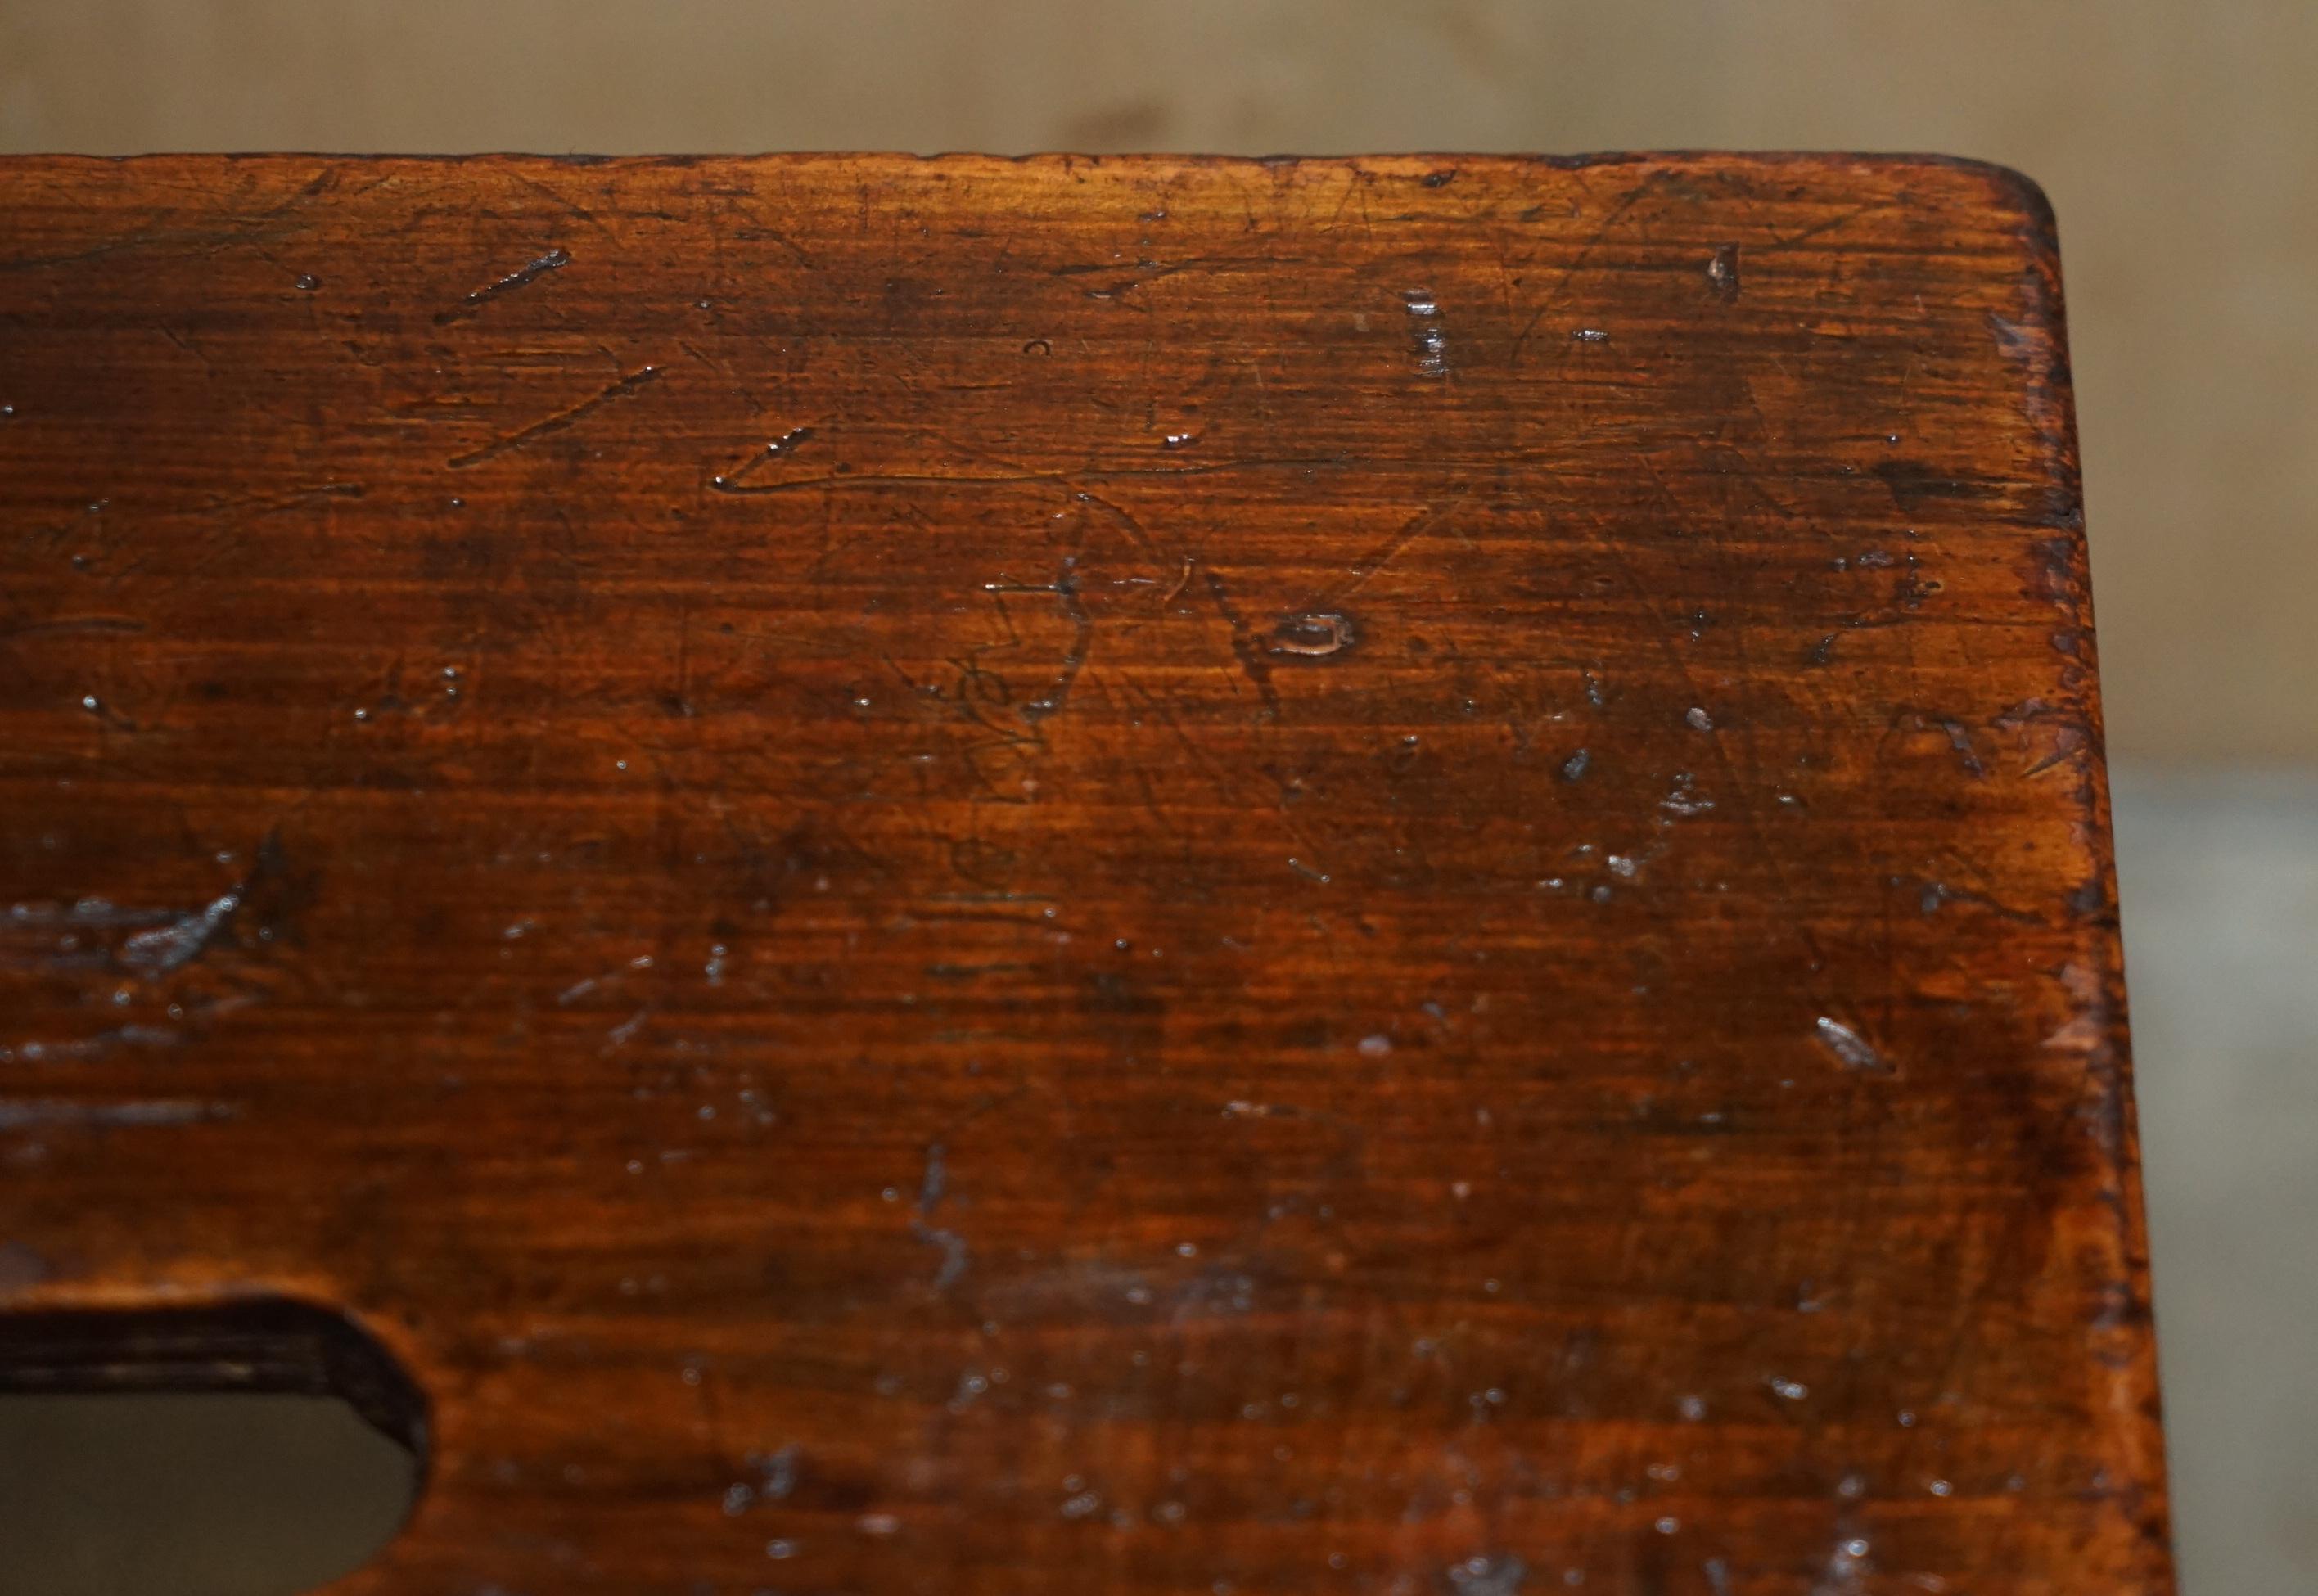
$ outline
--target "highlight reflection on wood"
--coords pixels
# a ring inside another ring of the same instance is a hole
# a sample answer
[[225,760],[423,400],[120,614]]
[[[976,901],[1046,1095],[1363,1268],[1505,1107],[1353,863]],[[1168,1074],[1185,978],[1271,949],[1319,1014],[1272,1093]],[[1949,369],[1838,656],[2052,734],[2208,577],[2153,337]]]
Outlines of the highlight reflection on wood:
[[428,1411],[430,1475],[413,1523],[346,1592],[1260,1592],[2152,1595],[2170,1584],[2080,489],[2050,213],[2011,174],[1931,159],[1679,157],[1316,161],[26,159],[0,172],[0,1302],[15,1314],[289,1298],[346,1311],[402,1362]]

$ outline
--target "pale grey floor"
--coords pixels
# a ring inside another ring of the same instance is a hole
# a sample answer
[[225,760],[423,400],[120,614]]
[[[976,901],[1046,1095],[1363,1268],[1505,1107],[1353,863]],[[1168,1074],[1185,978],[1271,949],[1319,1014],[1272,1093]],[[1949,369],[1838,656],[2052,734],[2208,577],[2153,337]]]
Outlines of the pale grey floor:
[[2116,817],[2179,1547],[2185,1596],[2308,1596],[2318,1592],[2318,775],[2169,776],[2124,772],[2116,784]]
[[[2116,781],[2116,818],[2184,1596],[2308,1596],[2318,1592],[2318,775],[2170,776],[2126,771]],[[259,1421],[277,1424],[271,1452],[227,1467],[217,1455],[234,1451],[231,1409],[117,1399],[93,1421],[47,1402],[0,1401],[0,1596],[286,1596],[382,1532],[406,1481],[398,1456],[341,1412],[283,1400]]]

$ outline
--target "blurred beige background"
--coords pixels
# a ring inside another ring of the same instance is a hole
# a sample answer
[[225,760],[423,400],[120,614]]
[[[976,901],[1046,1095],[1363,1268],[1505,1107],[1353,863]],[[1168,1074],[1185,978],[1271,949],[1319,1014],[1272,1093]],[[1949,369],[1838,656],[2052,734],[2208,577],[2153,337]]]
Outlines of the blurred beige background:
[[0,0],[0,150],[717,151],[801,148],[1190,150],[1253,153],[1717,147],[1937,150],[2014,164],[2046,185],[2062,220],[2118,815],[2185,1586],[2189,1596],[2307,1596],[2318,1584],[2318,0],[1182,0],[1130,6],[1088,0]]

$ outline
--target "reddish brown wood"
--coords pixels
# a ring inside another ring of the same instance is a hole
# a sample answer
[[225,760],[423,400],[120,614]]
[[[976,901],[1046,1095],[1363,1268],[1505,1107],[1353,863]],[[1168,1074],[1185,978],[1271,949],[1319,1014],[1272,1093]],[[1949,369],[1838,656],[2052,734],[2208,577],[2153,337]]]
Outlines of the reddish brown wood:
[[346,1592],[1255,1592],[2150,1595],[2168,1589],[2162,1485],[2078,478],[2050,212],[2015,175],[1937,160],[1701,157],[1531,160],[13,161],[0,174],[0,1291],[19,1313],[284,1296],[346,1309],[401,1358],[432,1408],[431,1475],[414,1522]]

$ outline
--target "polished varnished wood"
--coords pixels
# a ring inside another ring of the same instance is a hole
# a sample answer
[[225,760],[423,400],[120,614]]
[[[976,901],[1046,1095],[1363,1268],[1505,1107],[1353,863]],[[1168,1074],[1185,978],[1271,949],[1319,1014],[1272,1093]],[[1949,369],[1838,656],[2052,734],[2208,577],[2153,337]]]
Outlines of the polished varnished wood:
[[[284,1299],[346,1314],[402,1365],[365,1409],[427,1447],[427,1484],[409,1529],[346,1592],[962,1592],[2153,1596],[2168,1589],[2162,1484],[2077,464],[2050,212],[2014,175],[1937,160],[1702,157],[1537,160],[19,160],[0,165],[0,1269],[18,1387],[134,1363],[66,1357],[87,1314]],[[311,1388],[326,1340],[281,1301],[218,1319],[218,1359]]]

